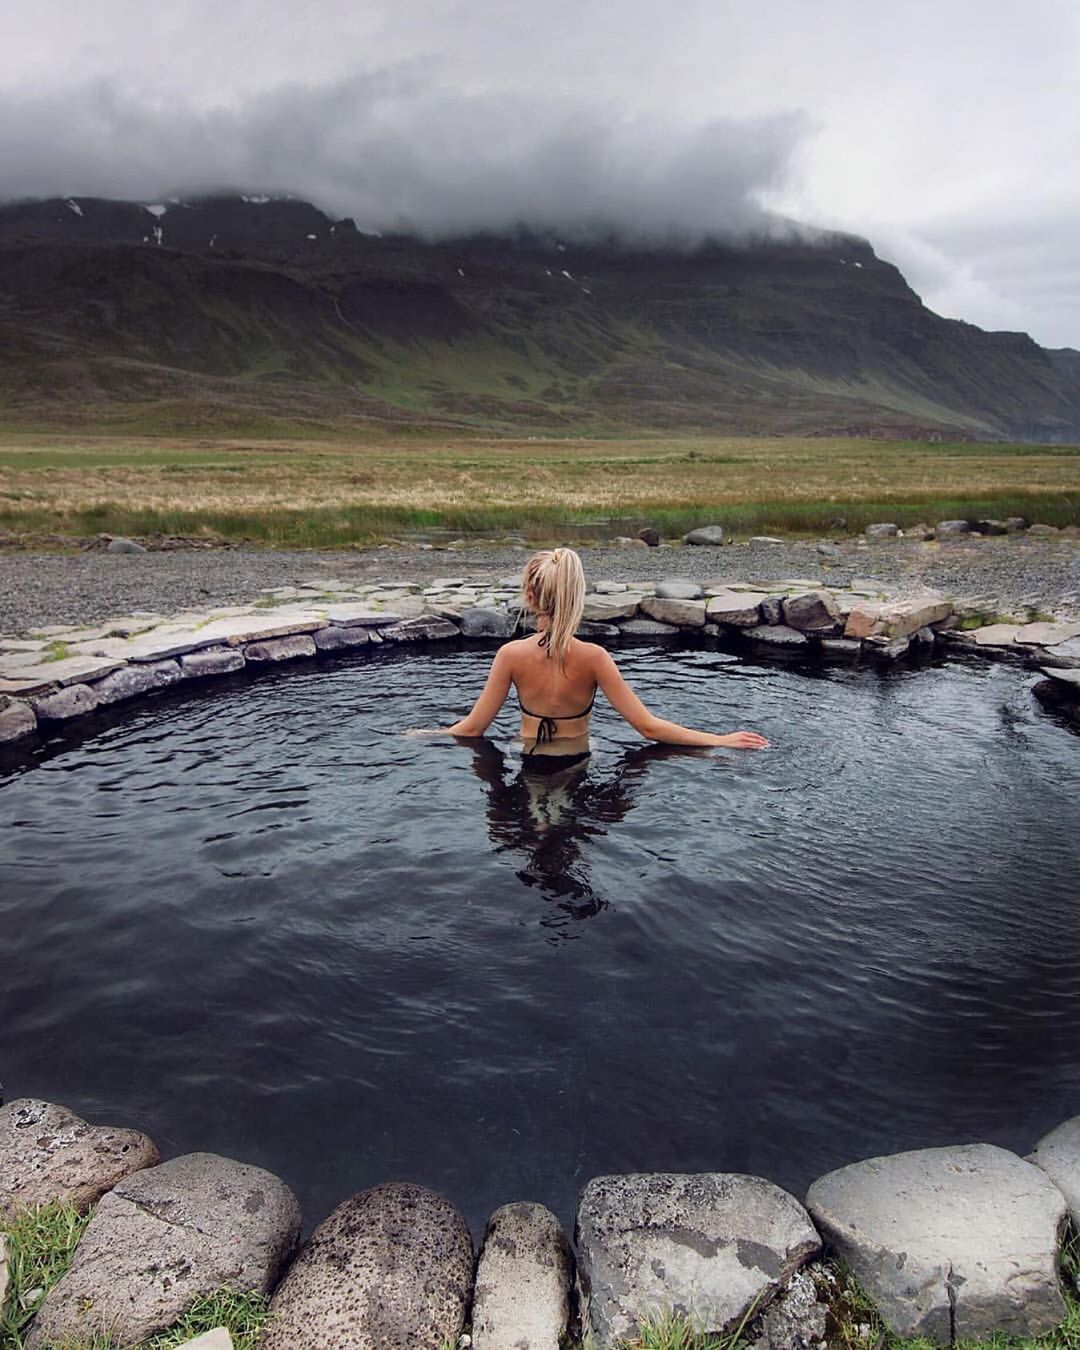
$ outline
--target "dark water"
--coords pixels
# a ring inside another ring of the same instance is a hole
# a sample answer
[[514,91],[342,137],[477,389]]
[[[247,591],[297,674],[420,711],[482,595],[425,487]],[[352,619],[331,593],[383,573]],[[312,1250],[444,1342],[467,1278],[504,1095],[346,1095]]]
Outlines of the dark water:
[[631,681],[659,711],[699,725],[761,729],[775,744],[767,753],[650,751],[606,707],[597,710],[593,761],[571,782],[526,780],[503,749],[400,738],[400,727],[443,723],[468,705],[486,666],[487,652],[391,656],[264,676],[209,693],[178,692],[104,721],[82,742],[57,740],[0,782],[1,1075],[8,1094],[59,1099],[95,1120],[141,1126],[170,1154],[205,1148],[269,1166],[298,1189],[309,1226],[357,1188],[407,1178],[444,1190],[479,1228],[496,1204],[539,1198],[570,1221],[577,1189],[596,1173],[637,1169],[738,1170],[763,1174],[799,1193],[823,1170],[881,1152],[981,1138],[1026,1151],[1041,1132],[1080,1110],[1080,741],[1038,708],[1028,678],[999,666],[891,673],[812,673],[724,662],[713,653],[633,649],[618,657]]

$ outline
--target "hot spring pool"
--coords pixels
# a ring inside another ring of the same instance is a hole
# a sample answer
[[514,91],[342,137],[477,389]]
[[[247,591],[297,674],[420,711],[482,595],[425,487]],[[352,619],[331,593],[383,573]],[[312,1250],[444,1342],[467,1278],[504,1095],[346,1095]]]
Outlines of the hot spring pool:
[[352,1191],[385,1180],[416,1180],[448,1194],[479,1230],[493,1207],[516,1198],[546,1201],[569,1223],[578,1187],[597,1173],[640,1170],[736,1170],[762,1174],[796,1192],[831,1167],[878,1153],[979,1138],[1021,1150],[1080,1107],[1080,894],[1080,742],[1038,708],[1027,677],[1000,666],[878,672],[771,668],[702,651],[635,649],[618,655],[625,673],[656,710],[694,725],[761,729],[775,744],[771,751],[688,753],[646,747],[605,705],[594,716],[594,756],[577,778],[532,781],[508,749],[515,718],[506,708],[486,748],[399,737],[401,727],[444,723],[471,704],[490,652],[393,653],[169,694],[95,722],[81,741],[59,735],[0,779],[3,1079],[8,1095],[56,1099],[94,1120],[145,1128],[166,1155],[206,1148],[272,1168],[299,1192],[309,1227]]

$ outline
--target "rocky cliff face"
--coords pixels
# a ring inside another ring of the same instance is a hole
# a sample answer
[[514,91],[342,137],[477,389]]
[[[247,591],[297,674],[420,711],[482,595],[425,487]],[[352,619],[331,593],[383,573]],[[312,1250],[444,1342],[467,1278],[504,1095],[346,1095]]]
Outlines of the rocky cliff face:
[[835,234],[734,246],[717,242],[688,251],[630,248],[614,240],[581,244],[523,232],[514,238],[477,237],[439,242],[367,235],[299,200],[221,195],[192,201],[139,204],[80,198],[0,205],[0,405],[14,421],[67,419],[122,409],[197,425],[236,424],[267,410],[298,421],[353,417],[537,431],[666,429],[1080,440],[1080,352],[1043,350],[1023,333],[989,333],[929,312],[897,271],[861,239]]

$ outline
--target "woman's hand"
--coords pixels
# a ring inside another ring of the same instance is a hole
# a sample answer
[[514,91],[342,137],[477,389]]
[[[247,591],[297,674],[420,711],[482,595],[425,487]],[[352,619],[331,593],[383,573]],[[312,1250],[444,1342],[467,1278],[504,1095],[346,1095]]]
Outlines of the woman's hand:
[[745,731],[737,731],[722,736],[718,739],[720,744],[727,747],[742,749],[760,749],[767,748],[769,744],[766,738],[757,733]]

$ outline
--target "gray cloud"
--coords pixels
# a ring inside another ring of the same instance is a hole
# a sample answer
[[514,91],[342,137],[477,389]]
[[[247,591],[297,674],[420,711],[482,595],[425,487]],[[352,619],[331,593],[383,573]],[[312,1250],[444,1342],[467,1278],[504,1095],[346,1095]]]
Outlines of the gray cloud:
[[0,93],[0,182],[5,196],[98,195],[154,200],[167,193],[191,193],[223,187],[294,192],[369,229],[408,228],[435,235],[482,227],[504,230],[522,222],[571,234],[612,228],[639,236],[738,235],[767,226],[759,195],[780,186],[807,122],[795,112],[747,119],[684,120],[638,115],[577,100],[546,101],[524,92],[470,93],[435,85],[424,63],[409,65],[318,86],[284,86],[248,97],[233,107],[205,110],[171,100],[167,106],[141,101],[105,80],[28,99]]

